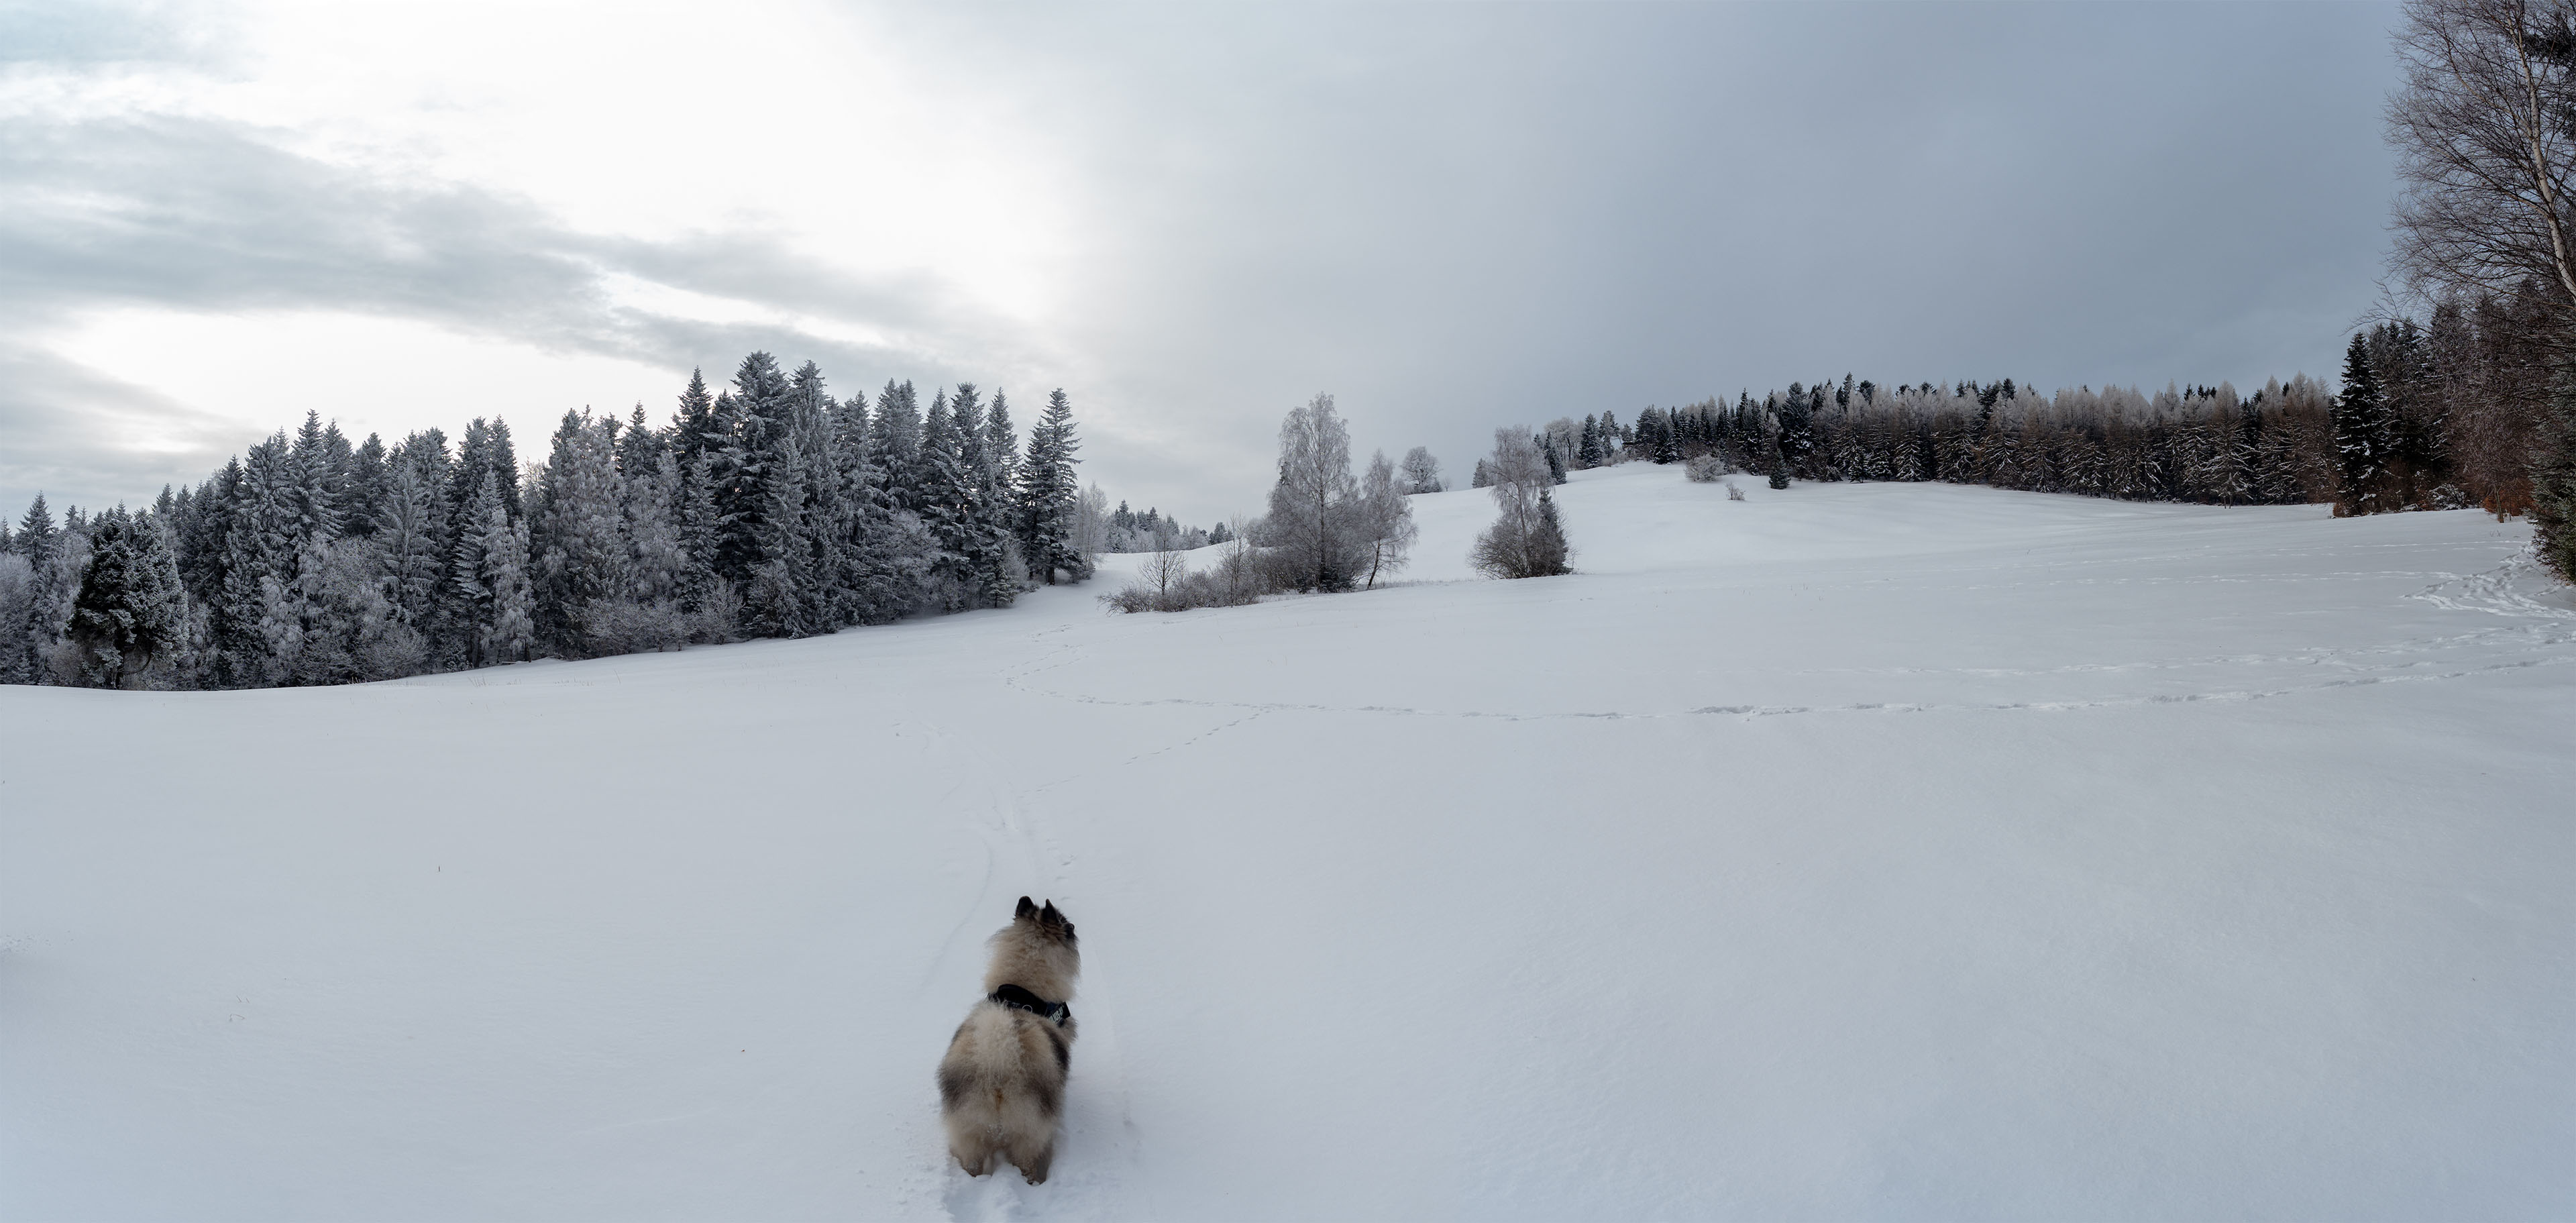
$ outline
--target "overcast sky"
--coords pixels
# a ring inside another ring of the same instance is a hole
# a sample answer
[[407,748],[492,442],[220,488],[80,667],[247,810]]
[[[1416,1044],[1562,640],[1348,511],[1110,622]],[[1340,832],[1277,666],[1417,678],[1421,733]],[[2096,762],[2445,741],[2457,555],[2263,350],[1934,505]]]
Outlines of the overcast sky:
[[1061,385],[1084,427],[1087,478],[1197,523],[1261,508],[1280,416],[1319,390],[1335,393],[1361,451],[1425,445],[1461,475],[1496,427],[1855,374],[1884,382],[2215,383],[2333,372],[2347,328],[2376,301],[2392,176],[2380,136],[2393,5],[972,4],[491,5],[0,6],[0,505],[142,502],[317,408],[356,437],[503,416],[532,457],[567,408],[669,411],[692,366],[719,382],[751,348],[821,364],[835,390],[966,379],[1008,391],[1023,423]]

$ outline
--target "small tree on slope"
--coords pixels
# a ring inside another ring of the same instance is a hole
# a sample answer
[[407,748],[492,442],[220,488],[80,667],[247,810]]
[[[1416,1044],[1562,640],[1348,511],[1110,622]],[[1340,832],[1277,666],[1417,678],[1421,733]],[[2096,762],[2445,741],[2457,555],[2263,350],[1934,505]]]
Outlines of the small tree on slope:
[[1406,566],[1409,548],[1419,534],[1409,503],[1385,454],[1376,451],[1361,486],[1359,512],[1361,531],[1371,551],[1365,582],[1370,589],[1382,572],[1390,574]]
[[1566,572],[1567,544],[1549,491],[1550,475],[1539,446],[1526,431],[1507,428],[1497,430],[1495,451],[1488,463],[1495,480],[1490,487],[1499,512],[1495,523],[1478,536],[1469,558],[1473,567],[1490,576],[1507,579],[1557,575]]

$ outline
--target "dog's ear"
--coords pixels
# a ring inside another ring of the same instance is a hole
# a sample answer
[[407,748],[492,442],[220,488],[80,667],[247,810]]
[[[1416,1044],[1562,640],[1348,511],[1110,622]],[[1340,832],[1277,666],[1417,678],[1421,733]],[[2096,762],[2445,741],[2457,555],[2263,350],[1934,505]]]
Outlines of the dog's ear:
[[1025,895],[1019,898],[1014,915],[1015,919],[1028,917],[1037,912],[1037,907],[1028,896]]

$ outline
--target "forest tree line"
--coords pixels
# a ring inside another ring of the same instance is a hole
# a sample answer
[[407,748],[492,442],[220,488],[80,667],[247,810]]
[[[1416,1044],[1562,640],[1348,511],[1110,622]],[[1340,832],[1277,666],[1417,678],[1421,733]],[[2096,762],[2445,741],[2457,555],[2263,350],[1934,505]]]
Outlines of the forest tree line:
[[194,488],[165,490],[151,508],[53,517],[41,494],[14,528],[0,522],[0,682],[128,687],[229,688],[346,683],[552,657],[582,658],[752,637],[801,637],[918,614],[1007,606],[1026,585],[1087,578],[1106,532],[1101,494],[1077,486],[1075,428],[1064,392],[1054,391],[1022,447],[1006,397],[965,383],[935,391],[926,409],[909,381],[839,401],[811,361],[791,373],[756,351],[718,392],[694,372],[670,422],[653,427],[639,404],[628,418],[569,411],[554,430],[545,459],[524,469],[505,423],[475,419],[455,443],[434,427],[387,446],[376,435],[356,444],[312,413],[296,434],[276,433]]
[[1624,425],[1612,414],[1552,421],[1537,437],[1550,462],[1577,470],[1635,458],[1672,464],[1705,456],[1784,486],[1787,481],[1935,481],[2123,499],[2234,505],[2330,503],[2338,514],[2479,507],[2502,516],[2527,513],[2534,503],[2530,451],[2548,400],[2548,361],[2528,343],[2515,306],[2489,299],[2470,305],[2442,302],[2428,327],[2403,318],[2356,334],[2348,347],[2340,393],[2303,375],[2241,395],[2233,385],[2169,387],[2153,395],[2114,386],[2062,389],[2048,396],[2014,380],[1887,386],[1853,378],[1671,408],[1648,407]]

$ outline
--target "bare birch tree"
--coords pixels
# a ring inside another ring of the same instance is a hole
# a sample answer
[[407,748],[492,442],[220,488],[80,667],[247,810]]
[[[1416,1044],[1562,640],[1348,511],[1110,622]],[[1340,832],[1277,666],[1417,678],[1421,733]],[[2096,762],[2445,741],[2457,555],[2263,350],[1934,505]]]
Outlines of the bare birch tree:
[[1371,589],[1382,572],[1391,574],[1407,565],[1409,548],[1419,533],[1403,488],[1399,483],[1393,466],[1382,451],[1375,453],[1360,486],[1358,516],[1360,531],[1370,550],[1365,586]]
[[1348,591],[1361,577],[1368,560],[1367,547],[1354,521],[1357,486],[1351,472],[1349,434],[1329,394],[1319,394],[1308,404],[1290,411],[1280,431],[1279,479],[1271,494],[1263,541],[1285,587],[1302,590]]
[[2552,286],[2549,296],[2562,318],[2576,311],[2576,248],[2570,234],[2570,165],[2576,163],[2576,99],[2569,86],[2576,53],[2569,0],[2409,0],[2393,42],[2407,85],[2390,100],[2386,121],[2405,187],[2396,205],[2394,265],[2408,285],[2433,297],[2462,290],[2506,295],[2534,280]]
[[1498,579],[1550,576],[1567,572],[1565,540],[1549,491],[1553,481],[1540,444],[1526,428],[1497,429],[1495,453],[1484,463],[1493,476],[1489,488],[1499,510],[1496,522],[1478,537],[1469,555],[1472,567]]

